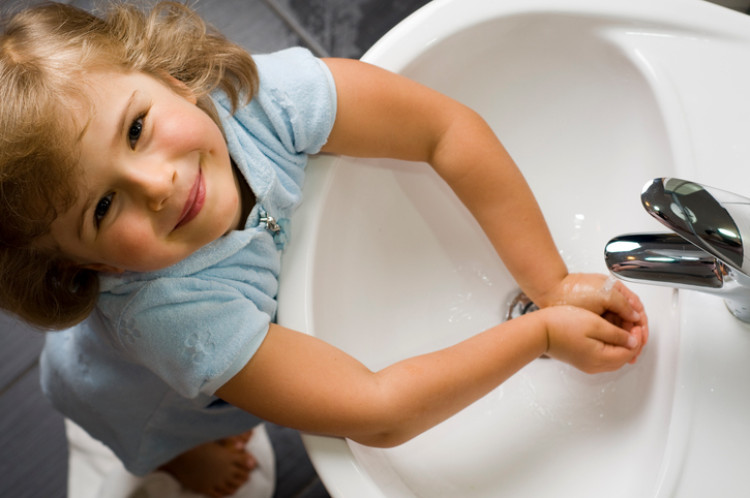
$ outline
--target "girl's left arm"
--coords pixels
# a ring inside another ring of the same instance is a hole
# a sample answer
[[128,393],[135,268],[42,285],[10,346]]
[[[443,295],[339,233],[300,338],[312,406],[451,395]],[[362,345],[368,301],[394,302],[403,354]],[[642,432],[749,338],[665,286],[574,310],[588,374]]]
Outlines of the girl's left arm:
[[[525,179],[504,147],[484,120],[474,111],[452,99],[406,78],[362,62],[342,59],[324,59],[336,82],[338,103],[336,121],[323,152],[364,157],[385,157],[428,162],[447,183],[476,219],[516,281],[531,299],[541,306],[565,303],[584,306],[599,314],[609,311],[618,314],[624,321],[646,326],[645,314],[638,298],[622,284],[606,286],[604,276],[569,275],[551,236],[541,211]],[[580,288],[591,287],[581,303],[576,302],[572,287]]]

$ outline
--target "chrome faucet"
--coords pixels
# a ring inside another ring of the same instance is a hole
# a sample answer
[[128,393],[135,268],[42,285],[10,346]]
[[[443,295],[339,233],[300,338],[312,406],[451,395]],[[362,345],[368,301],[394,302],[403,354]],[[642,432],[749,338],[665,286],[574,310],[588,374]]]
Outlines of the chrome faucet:
[[721,295],[732,314],[742,321],[750,322],[750,257],[745,250],[745,245],[750,244],[750,198],[688,181],[672,178],[658,178],[646,184],[641,195],[642,203],[646,211],[675,233],[630,234],[614,238],[605,246],[605,261],[611,272],[622,280],[668,286]]

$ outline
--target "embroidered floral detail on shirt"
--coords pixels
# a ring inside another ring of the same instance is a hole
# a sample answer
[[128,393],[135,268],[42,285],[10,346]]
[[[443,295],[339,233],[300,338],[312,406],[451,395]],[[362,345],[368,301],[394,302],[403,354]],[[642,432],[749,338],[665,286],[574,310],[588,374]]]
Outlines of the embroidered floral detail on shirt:
[[80,370],[80,374],[88,378],[90,371],[88,359],[83,353],[78,353],[78,359],[77,364]]
[[211,332],[207,331],[203,332],[192,332],[185,340],[185,352],[191,360],[196,361],[196,362],[202,360],[205,356],[214,352],[215,348],[215,343],[213,340]]
[[123,342],[124,342],[130,345],[134,345],[141,337],[141,333],[138,329],[128,326],[122,330],[121,334]]

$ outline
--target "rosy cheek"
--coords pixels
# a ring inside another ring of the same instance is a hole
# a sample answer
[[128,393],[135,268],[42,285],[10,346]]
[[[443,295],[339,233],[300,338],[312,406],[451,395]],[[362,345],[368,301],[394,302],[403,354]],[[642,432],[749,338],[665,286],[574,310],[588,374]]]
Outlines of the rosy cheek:
[[[189,113],[176,108],[167,119],[159,120],[159,139],[161,144],[170,148],[179,150],[192,149],[205,138],[206,131],[203,112],[197,109]],[[206,115],[206,119],[211,120]]]
[[114,266],[136,270],[143,267],[144,263],[148,263],[150,259],[156,257],[158,253],[158,246],[156,246],[153,236],[146,231],[135,226],[132,226],[128,229],[124,229],[111,233],[111,238],[108,245],[109,258]]

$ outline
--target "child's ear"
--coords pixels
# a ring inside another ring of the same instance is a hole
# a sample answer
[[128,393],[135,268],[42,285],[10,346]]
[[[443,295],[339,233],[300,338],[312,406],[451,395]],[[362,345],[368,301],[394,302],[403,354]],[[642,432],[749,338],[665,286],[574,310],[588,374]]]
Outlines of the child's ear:
[[117,274],[121,274],[125,271],[123,269],[108,265],[100,263],[94,263],[90,264],[82,265],[81,268],[87,269],[102,273]]
[[161,74],[164,79],[173,90],[180,95],[193,104],[197,104],[197,98],[194,93],[185,83],[166,72],[162,72]]

